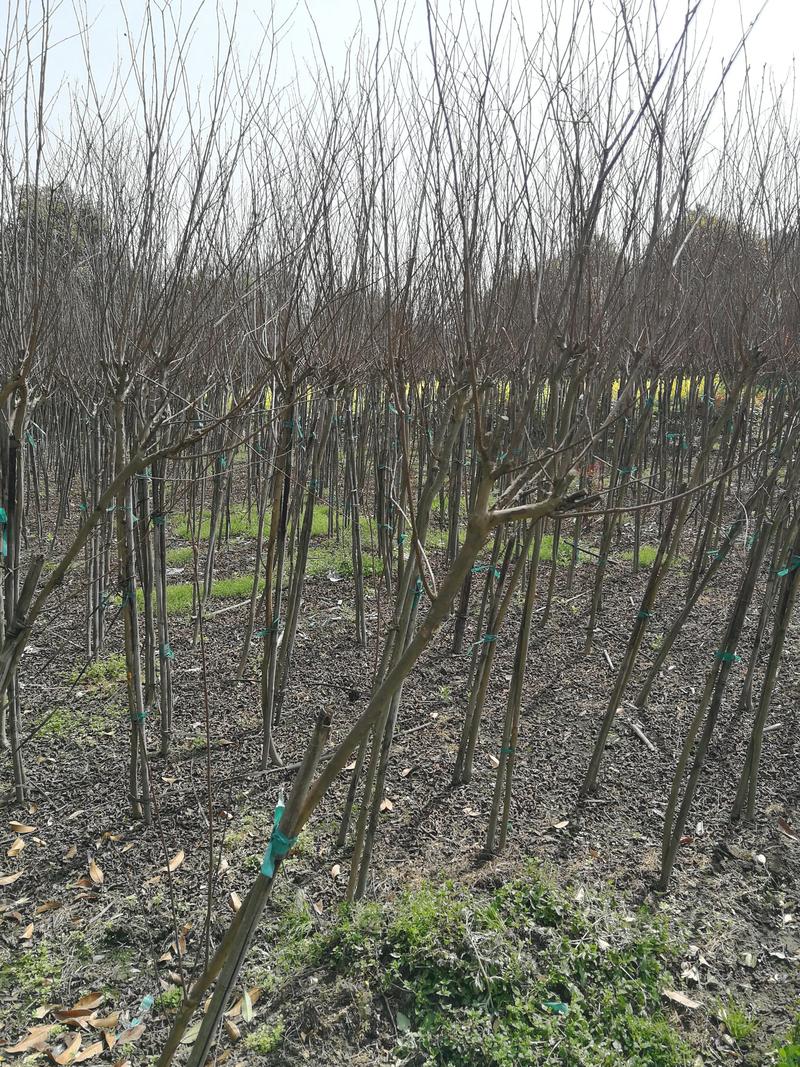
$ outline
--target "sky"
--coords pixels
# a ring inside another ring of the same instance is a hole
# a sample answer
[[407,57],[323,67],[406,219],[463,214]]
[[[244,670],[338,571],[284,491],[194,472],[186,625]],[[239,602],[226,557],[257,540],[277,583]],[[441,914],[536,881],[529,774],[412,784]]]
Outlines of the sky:
[[[327,66],[340,73],[350,44],[362,26],[372,40],[376,23],[374,2],[353,0],[278,0],[255,3],[251,0],[160,0],[169,20],[187,25],[194,17],[189,77],[198,82],[205,76],[215,47],[218,12],[224,21],[237,23],[240,50],[245,58],[258,47],[272,8],[275,24],[281,26],[278,75],[283,81],[317,66],[314,56],[321,51]],[[85,68],[84,49],[76,31],[81,23],[90,26],[88,37],[92,68],[99,85],[112,75],[117,55],[123,54],[141,25],[146,0],[60,0],[53,21],[53,47],[49,58],[51,87],[65,80],[82,80]],[[748,44],[747,61],[755,74],[766,68],[779,83],[791,77],[800,38],[800,0],[766,0],[766,6]],[[710,84],[715,81],[723,61],[736,45],[742,30],[761,7],[765,0],[702,0],[700,24],[708,29],[708,57],[704,74]],[[407,46],[427,50],[425,0],[386,0],[384,7],[391,16],[401,9],[407,14]],[[668,38],[679,30],[687,0],[656,0]],[[521,16],[527,30],[534,33],[541,23],[543,0],[509,0]],[[486,24],[507,0],[465,0],[468,11]],[[596,19],[601,26],[615,0],[592,0]],[[450,5],[451,0],[433,0],[441,10]],[[0,6],[15,7],[19,0],[3,0]],[[561,8],[569,8],[570,0],[554,0]],[[737,77],[742,76],[744,57],[737,64]],[[638,0],[627,0],[630,8]]]

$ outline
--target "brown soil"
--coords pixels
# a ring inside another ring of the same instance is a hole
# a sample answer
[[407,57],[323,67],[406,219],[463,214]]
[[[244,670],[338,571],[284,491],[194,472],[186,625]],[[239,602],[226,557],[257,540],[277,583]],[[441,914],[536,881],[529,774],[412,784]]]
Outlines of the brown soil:
[[[473,881],[512,875],[532,856],[551,866],[566,885],[609,890],[623,909],[647,901],[668,916],[673,933],[685,945],[682,987],[704,1005],[692,1022],[706,1062],[738,1062],[712,1017],[716,1003],[732,997],[758,1019],[761,1050],[789,1027],[800,993],[800,803],[798,729],[800,639],[796,622],[772,705],[771,723],[780,724],[766,736],[755,826],[732,829],[728,817],[746,740],[746,723],[733,722],[738,686],[729,691],[713,757],[708,762],[668,896],[656,899],[650,890],[658,868],[663,811],[676,758],[725,617],[724,603],[732,591],[724,572],[678,641],[641,722],[657,751],[651,752],[620,719],[610,740],[598,795],[578,807],[577,794],[614,676],[605,655],[617,666],[648,572],[632,577],[629,562],[609,570],[601,627],[591,656],[581,655],[593,565],[580,565],[570,597],[561,597],[544,631],[534,632],[528,664],[514,791],[513,824],[507,854],[486,864],[481,858],[502,714],[513,661],[517,614],[511,613],[501,634],[472,783],[453,789],[449,781],[466,699],[467,655],[451,656],[448,628],[406,686],[387,789],[393,808],[383,814],[368,893],[383,899],[423,878]],[[32,801],[26,809],[5,806],[6,850],[20,835],[26,845],[19,855],[3,858],[2,873],[22,876],[2,888],[2,952],[12,961],[27,953],[42,973],[27,987],[18,982],[0,992],[0,1045],[11,1045],[38,1022],[33,1009],[55,1004],[70,1006],[88,992],[104,992],[102,1013],[120,1012],[117,1035],[140,1013],[142,1000],[175,983],[182,963],[186,973],[202,963],[208,875],[207,785],[201,658],[187,618],[173,618],[175,742],[169,759],[150,755],[157,805],[156,825],[148,830],[127,815],[127,722],[121,685],[70,687],[70,674],[83,666],[81,577],[75,576],[24,658],[20,684],[26,730],[63,704],[72,710],[66,726],[34,736],[25,750]],[[230,919],[229,894],[245,895],[265,846],[283,772],[259,772],[259,696],[256,652],[243,684],[232,682],[245,620],[243,609],[211,618],[206,625],[215,847],[228,863],[212,891],[213,933],[216,940]],[[335,743],[367,699],[376,650],[355,647],[351,582],[308,581],[293,672],[276,741],[286,763],[299,759],[320,705],[333,711]],[[301,847],[286,863],[249,967],[269,959],[271,929],[282,904],[297,892],[313,903],[315,920],[324,925],[334,918],[346,884],[347,858],[333,847],[347,779],[345,774],[313,817]],[[142,1036],[90,1061],[146,1063],[162,1043],[171,1018],[158,1006],[142,1013]],[[313,1064],[330,1062],[323,1020],[316,1030],[288,1035]],[[219,573],[244,573],[252,557],[251,541],[224,547]],[[654,637],[679,608],[681,583],[676,581],[651,626]],[[379,1062],[377,1047],[352,1051],[352,1062]],[[235,1048],[229,1063],[258,1063],[258,1057]],[[253,1027],[270,1013],[267,995],[256,1006]],[[108,653],[120,650],[119,622],[109,635]],[[370,593],[367,623],[373,633],[378,605]],[[7,826],[13,818],[36,828],[18,835]],[[164,867],[181,849],[186,857],[172,875]],[[91,881],[90,861],[102,870],[102,882]],[[151,747],[157,746],[157,723],[150,723]],[[85,1031],[82,1049],[98,1038]],[[752,611],[743,646],[757,619]]]

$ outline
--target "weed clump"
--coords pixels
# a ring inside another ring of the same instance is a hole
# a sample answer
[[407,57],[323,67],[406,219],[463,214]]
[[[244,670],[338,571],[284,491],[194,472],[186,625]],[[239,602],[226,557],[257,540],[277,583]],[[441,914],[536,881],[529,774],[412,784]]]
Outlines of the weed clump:
[[282,1019],[278,1019],[275,1023],[262,1025],[245,1037],[244,1044],[248,1051],[264,1056],[269,1055],[279,1049],[282,1043],[284,1034],[284,1025]]
[[536,870],[483,895],[449,884],[423,887],[405,894],[391,907],[366,906],[346,909],[317,958],[380,994],[392,1008],[398,1033],[396,1053],[426,1067],[514,1067],[544,1063],[598,1067],[612,1063],[652,1067],[678,1067],[691,1061],[688,1047],[663,1012],[662,990],[667,982],[666,964],[672,953],[664,926],[646,913],[624,921],[611,915],[591,918]]

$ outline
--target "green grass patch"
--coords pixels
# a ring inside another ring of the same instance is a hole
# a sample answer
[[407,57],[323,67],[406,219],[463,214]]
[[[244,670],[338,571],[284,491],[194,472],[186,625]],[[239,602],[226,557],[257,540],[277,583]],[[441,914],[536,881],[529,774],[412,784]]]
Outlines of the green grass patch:
[[777,1050],[777,1067],[800,1067],[800,1014],[799,1014],[785,1040]]
[[726,1004],[720,1006],[718,1014],[731,1038],[740,1046],[745,1045],[756,1030],[758,1025],[749,1013],[741,1008],[730,999]]
[[70,676],[70,684],[80,684],[85,688],[100,690],[109,689],[126,680],[127,667],[124,653],[115,653],[104,659],[91,662],[82,672],[75,670]]
[[[655,561],[658,550],[656,546],[646,545],[640,545],[639,554],[639,562],[642,567],[652,567]],[[618,558],[622,560],[633,561],[633,551],[624,551],[619,554]]]
[[[232,538],[255,538],[258,534],[258,512],[255,507],[250,512],[244,504],[236,504],[230,508],[230,525],[223,520],[222,533]],[[326,537],[328,533],[328,507],[324,504],[314,505],[312,524],[312,537]],[[191,540],[192,532],[189,522],[189,517],[184,513],[179,513],[171,518],[171,529],[180,540]],[[210,516],[205,514],[199,533],[199,541],[207,541],[210,533]],[[266,513],[264,527],[264,537],[269,533],[271,515]],[[192,549],[188,549],[190,558]]]
[[55,707],[37,732],[40,737],[52,737],[57,738],[74,737],[88,732],[94,734],[111,732],[115,724],[116,717],[124,714],[123,709],[116,705],[103,709],[88,709],[63,705]]
[[181,988],[174,984],[155,998],[154,1007],[159,1010],[167,1014],[176,1014],[182,1004],[183,996]]
[[168,566],[183,566],[192,561],[193,557],[193,550],[190,545],[173,548],[168,550],[166,554],[166,562]]
[[276,1022],[263,1024],[246,1036],[243,1044],[247,1050],[259,1055],[265,1056],[277,1051],[283,1043],[284,1029],[283,1021],[279,1018]]
[[[352,559],[349,547],[329,542],[310,548],[305,576],[313,578],[332,572],[342,577],[353,577]],[[212,583],[211,598],[217,600],[247,600],[252,592],[253,575],[247,574],[218,579]],[[166,592],[168,614],[181,615],[191,615],[193,603],[193,582],[168,584]],[[380,573],[383,564],[365,554],[363,561],[364,577],[371,577],[376,569]],[[140,611],[144,604],[143,592],[140,588],[137,592],[137,600]],[[287,571],[284,583],[289,583]],[[259,589],[263,588],[263,581],[259,581]]]
[[51,992],[56,988],[62,964],[51,955],[48,942],[44,940],[23,952],[17,952],[10,962],[0,965],[0,994],[9,995],[13,994],[22,1001],[26,1008],[34,1003],[38,1004],[49,1000]]
[[690,1050],[663,1013],[662,990],[669,981],[667,964],[673,954],[663,924],[646,913],[624,918],[605,907],[591,913],[561,892],[535,869],[525,876],[484,894],[450,884],[420,887],[386,906],[371,904],[346,910],[330,933],[305,935],[306,922],[299,922],[281,937],[296,944],[304,936],[310,944],[298,958],[328,973],[320,982],[357,984],[352,996],[374,996],[377,1015],[384,998],[393,1011],[398,1032],[395,1054],[404,1062],[424,1063],[433,1067],[504,1067],[540,1063],[602,1067],[612,1063],[659,1067],[680,1067],[691,1062]]

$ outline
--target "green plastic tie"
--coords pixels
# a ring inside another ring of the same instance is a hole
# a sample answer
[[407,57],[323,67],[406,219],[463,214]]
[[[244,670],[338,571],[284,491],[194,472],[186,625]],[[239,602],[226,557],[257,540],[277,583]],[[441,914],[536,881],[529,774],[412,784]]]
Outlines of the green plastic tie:
[[406,539],[406,534],[402,532],[398,534],[397,539],[398,546],[402,546]]
[[647,619],[652,617],[652,612],[642,609],[640,609],[637,614],[637,619]]
[[717,650],[714,654],[715,658],[724,663],[733,663],[738,662],[742,659],[738,654],[725,650]]
[[218,456],[218,470],[222,471],[226,470],[228,466],[228,459],[224,456]]
[[378,526],[379,529],[384,529],[391,533],[394,531],[394,527],[390,524],[384,523],[379,523]]
[[166,515],[162,513],[154,513],[152,516],[152,521],[153,525],[157,527],[161,527],[165,526],[166,520]]
[[618,467],[618,472],[624,475],[637,473],[638,467],[634,465],[635,466]]
[[145,468],[145,469],[137,473],[136,477],[141,480],[146,481],[152,480],[152,475],[150,466]]
[[174,659],[174,652],[171,647],[169,643],[165,643],[160,646],[159,651],[160,658],[170,660]]
[[720,553],[719,549],[714,549],[707,551],[707,555],[710,559],[715,560],[720,558]]
[[412,602],[412,613],[417,608],[423,589],[423,584],[421,578],[416,579],[414,596]]
[[149,710],[145,708],[142,712],[133,712],[131,715],[131,721],[135,723],[143,723],[146,719]]
[[498,463],[502,463],[508,455],[508,451],[503,451],[498,454],[497,461]]
[[320,482],[316,479],[311,479],[308,483],[308,487],[309,491],[314,492],[320,490]]
[[654,404],[654,398],[650,396],[645,398],[644,403],[645,408],[652,408]]
[[800,555],[793,555],[791,557],[788,565],[777,572],[778,577],[785,577],[790,573],[796,570],[800,569]]
[[33,435],[30,431],[27,431],[25,436],[27,442],[31,447],[35,447],[36,443],[35,439]]
[[255,636],[260,637],[265,637],[271,633],[275,633],[278,631],[280,619],[276,617],[271,625],[260,629],[255,632]]
[[497,638],[497,634],[487,632],[475,645],[486,644],[491,644],[496,642]]
[[79,510],[83,512],[87,512],[88,510],[88,504],[84,503],[80,503],[78,506]]
[[515,746],[511,745],[506,746],[502,746],[500,749],[500,755],[508,755],[512,754],[515,750]]
[[1,550],[3,558],[7,556],[8,547],[7,542],[7,532],[8,516],[5,508],[0,507],[0,529],[2,529],[2,546]]
[[397,409],[395,408],[391,402],[389,402],[388,407],[389,412],[394,415],[398,415],[399,413]]
[[543,1002],[541,1006],[544,1010],[556,1015],[567,1015],[569,1012],[569,1005],[561,1001],[554,1000]]
[[296,836],[291,837],[283,834],[279,828],[279,824],[283,815],[284,807],[281,803],[275,808],[273,829],[261,866],[261,874],[270,879],[274,874],[276,861],[285,857],[298,840]]

